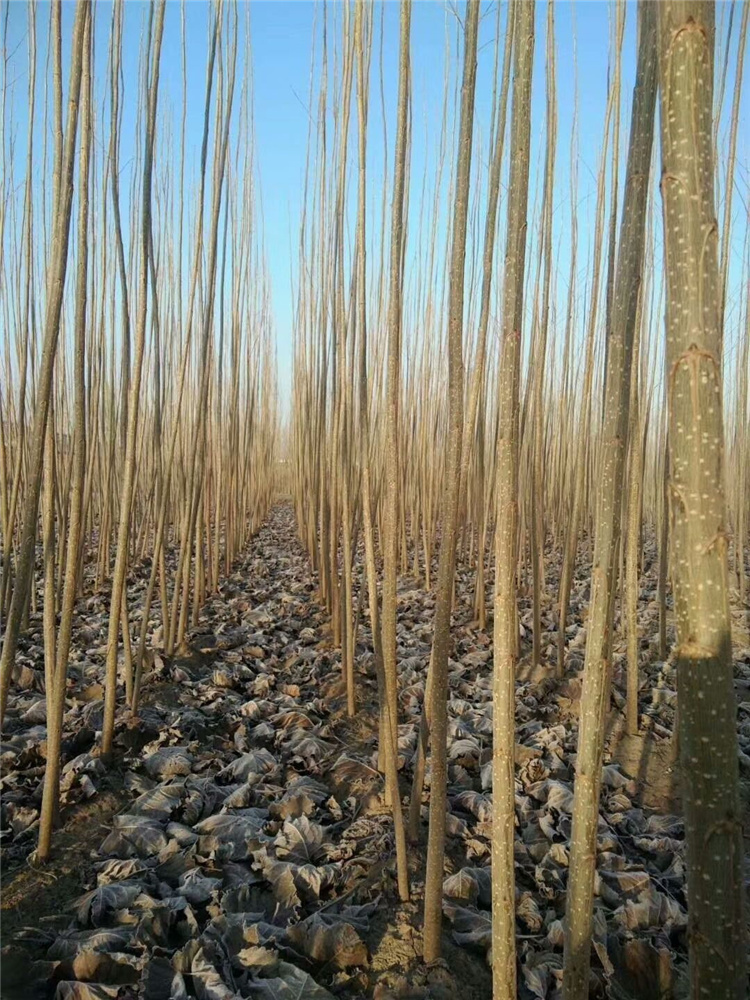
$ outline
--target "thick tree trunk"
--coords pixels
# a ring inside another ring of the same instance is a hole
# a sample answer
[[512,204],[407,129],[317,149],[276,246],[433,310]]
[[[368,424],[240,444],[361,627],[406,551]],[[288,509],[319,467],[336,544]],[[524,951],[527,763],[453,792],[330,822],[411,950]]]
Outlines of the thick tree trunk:
[[724,443],[721,380],[721,290],[718,268],[718,231],[714,207],[712,131],[714,4],[697,0],[668,0],[658,6],[661,101],[662,183],[667,300],[666,347],[670,464],[670,501],[680,743],[687,851],[691,997],[733,1000],[746,996],[745,929],[743,921],[743,844],[738,795],[738,758],[728,596],[727,533],[724,487]]

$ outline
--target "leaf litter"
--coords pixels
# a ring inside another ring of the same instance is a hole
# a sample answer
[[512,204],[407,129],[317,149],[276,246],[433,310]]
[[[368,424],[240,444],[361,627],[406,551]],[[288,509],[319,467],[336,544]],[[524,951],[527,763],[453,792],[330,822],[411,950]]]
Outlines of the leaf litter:
[[[413,899],[400,905],[395,888],[392,832],[378,767],[376,685],[366,613],[358,649],[360,715],[346,720],[339,664],[308,562],[295,539],[292,510],[277,505],[236,570],[204,608],[187,652],[172,659],[153,653],[139,719],[119,713],[117,808],[94,839],[89,831],[79,893],[60,914],[37,913],[39,930],[22,929],[4,943],[3,968],[8,995],[54,996],[57,1000],[99,998],[328,998],[332,996],[489,996],[491,936],[491,641],[463,611],[473,597],[473,573],[459,567],[449,686],[449,803],[444,890],[445,949],[450,971],[421,964],[421,907],[424,843],[411,850]],[[669,741],[675,710],[673,666],[643,655],[641,736],[625,738],[617,711],[612,711],[599,817],[592,996],[679,997],[685,993],[687,944],[683,825],[675,792],[649,779],[647,755],[662,778],[674,768]],[[573,597],[569,646],[573,669],[559,684],[548,670],[520,669],[517,684],[516,813],[516,907],[521,997],[559,998],[580,678],[575,671],[585,637],[583,577]],[[34,847],[46,747],[41,624],[35,621],[19,654],[0,759],[2,766],[2,845],[4,868],[17,869]],[[76,625],[64,724],[62,805],[69,816],[114,793],[96,747],[102,707],[106,601],[87,597]],[[410,780],[429,659],[434,597],[404,579],[399,593],[400,763],[405,790]],[[740,743],[750,761],[750,651],[740,650],[737,673],[746,699],[739,704]],[[614,643],[615,704],[624,681],[624,646]],[[642,610],[642,636],[654,635],[655,595]],[[542,615],[550,649],[555,635],[552,606]],[[421,814],[426,820],[430,779],[428,766]]]

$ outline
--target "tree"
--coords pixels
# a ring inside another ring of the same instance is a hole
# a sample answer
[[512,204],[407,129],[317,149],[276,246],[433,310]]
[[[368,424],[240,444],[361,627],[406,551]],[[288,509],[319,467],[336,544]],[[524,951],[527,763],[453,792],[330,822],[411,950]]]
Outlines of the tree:
[[424,960],[429,963],[437,960],[441,953],[442,907],[445,829],[447,806],[447,701],[451,614],[454,582],[456,539],[458,524],[461,451],[464,397],[463,358],[464,280],[473,131],[479,13],[479,4],[468,0],[465,11],[464,58],[457,160],[457,176],[450,265],[448,311],[448,359],[449,365],[447,458],[441,516],[441,539],[433,636],[430,726],[431,772],[429,828],[424,913]]
[[722,294],[718,265],[718,230],[714,206],[714,164],[712,135],[714,4],[697,0],[669,0],[658,7],[663,212],[666,279],[666,360],[668,403],[672,568],[675,608],[679,730],[687,851],[691,997],[739,998],[746,996],[745,929],[743,918],[743,843],[738,794],[738,758],[728,590],[726,508],[724,490],[724,439],[721,378]]
[[626,455],[631,367],[645,239],[645,222],[657,81],[655,4],[641,0],[638,7],[639,29],[638,51],[625,188],[607,354],[602,440],[595,519],[592,587],[582,689],[570,853],[563,986],[565,1000],[581,1000],[588,995],[597,834],[606,713],[609,697],[610,671],[608,661],[611,598],[616,587],[624,464]]
[[73,31],[69,87],[68,112],[61,157],[60,182],[54,192],[54,221],[53,240],[47,274],[47,301],[42,355],[39,370],[32,431],[28,481],[24,500],[21,545],[12,599],[7,621],[0,664],[0,724],[4,716],[22,618],[32,580],[46,433],[54,367],[57,348],[68,258],[68,247],[74,182],[75,154],[83,57],[84,25],[88,14],[89,0],[78,0]]
[[402,900],[409,899],[409,888],[405,833],[396,770],[398,731],[397,719],[398,707],[396,644],[398,549],[398,502],[400,471],[399,458],[399,418],[401,366],[402,281],[401,272],[404,235],[404,205],[410,77],[410,46],[411,0],[403,0],[400,13],[399,79],[394,181],[391,216],[391,235],[389,272],[390,284],[387,323],[388,329],[386,424],[385,517],[384,559],[381,628],[383,664],[386,692],[386,767],[390,769],[391,779],[389,783],[396,841],[399,893]]
[[83,494],[86,458],[85,405],[85,335],[87,300],[90,161],[92,136],[91,67],[91,11],[86,17],[81,88],[81,138],[79,160],[79,179],[75,321],[74,374],[74,449],[70,504],[70,516],[65,549],[65,577],[60,624],[56,639],[53,670],[47,672],[47,754],[36,860],[43,861],[49,857],[53,825],[59,810],[59,781],[61,762],[61,747],[68,660],[72,635],[73,613],[79,585],[79,549],[82,530]]
[[[104,715],[102,737],[102,753],[106,756],[111,755],[113,737],[116,699],[118,632],[125,596],[125,578],[128,562],[131,508],[136,474],[136,454],[140,391],[145,345],[148,297],[147,291],[151,225],[151,198],[160,58],[166,0],[162,0],[156,9],[156,24],[153,42],[153,51],[149,52],[147,63],[150,69],[144,157],[140,239],[140,263],[138,309],[132,379],[131,383],[124,471],[120,499],[120,519],[117,538],[117,550],[113,579],[108,632]],[[123,615],[123,628],[127,617]]]
[[516,986],[514,845],[515,829],[515,684],[518,626],[516,599],[516,572],[518,551],[519,429],[519,394],[531,132],[531,91],[535,36],[535,4],[529,0],[514,0],[515,12],[513,90],[510,135],[511,162],[510,167],[502,313],[502,341],[499,377],[499,422],[497,446],[493,684],[493,819],[492,842],[492,955],[494,1000],[516,1000]]
[[532,339],[533,375],[530,392],[533,410],[530,482],[530,544],[533,582],[532,619],[533,663],[536,667],[541,661],[541,602],[545,587],[544,554],[546,529],[544,517],[545,504],[544,419],[544,398],[545,368],[549,327],[553,250],[552,246],[554,205],[553,200],[557,126],[557,116],[554,25],[554,4],[547,5],[546,66],[546,132],[545,175],[542,205],[542,220],[540,237],[544,262],[541,316],[535,304],[534,331]]

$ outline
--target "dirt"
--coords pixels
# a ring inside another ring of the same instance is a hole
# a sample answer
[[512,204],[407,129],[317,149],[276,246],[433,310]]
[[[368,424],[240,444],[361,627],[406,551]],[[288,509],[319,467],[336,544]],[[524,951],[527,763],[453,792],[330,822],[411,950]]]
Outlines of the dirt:
[[638,786],[638,801],[648,809],[660,814],[678,813],[680,809],[680,800],[678,786],[678,768],[674,742],[655,738],[649,734],[628,735],[624,733],[617,742],[612,758],[613,762],[619,764],[623,772],[636,781]]
[[55,834],[54,854],[47,865],[37,867],[31,856],[19,865],[9,868],[4,866],[2,874],[2,932],[4,940],[8,941],[15,931],[25,926],[33,926],[45,920],[56,921],[73,899],[81,894],[86,883],[92,880],[93,874],[91,855],[106,834],[113,815],[122,810],[125,800],[121,787],[117,788],[118,776],[114,773],[109,776],[110,789],[101,791],[94,800],[75,806]]
[[[71,924],[70,905],[96,883],[100,846],[118,813],[131,811],[135,792],[124,783],[142,768],[143,748],[189,743],[193,749],[195,774],[214,777],[254,742],[254,726],[240,710],[248,697],[268,706],[260,720],[275,720],[279,708],[307,712],[315,720],[311,730],[329,746],[321,760],[290,758],[284,728],[259,741],[273,750],[283,771],[280,784],[307,772],[324,784],[340,805],[356,800],[353,817],[334,823],[322,805],[317,812],[334,840],[352,819],[370,824],[375,832],[351,843],[365,866],[344,894],[319,901],[321,912],[332,903],[362,904],[380,900],[362,934],[370,961],[357,968],[312,967],[316,980],[338,997],[417,998],[477,1000],[491,996],[492,982],[483,944],[457,945],[449,919],[443,920],[443,962],[429,969],[422,963],[422,921],[427,825],[423,821],[420,842],[409,847],[411,900],[402,904],[397,895],[392,835],[379,781],[360,795],[336,775],[335,762],[341,754],[372,766],[378,739],[377,687],[365,614],[357,654],[358,715],[348,719],[338,657],[310,567],[295,537],[289,507],[276,508],[232,576],[205,607],[187,647],[146,680],[140,721],[120,715],[117,766],[96,781],[96,797],[65,808],[51,862],[40,870],[28,857],[33,829],[3,848],[2,925],[4,945],[24,926],[60,930]],[[546,815],[548,845],[563,847],[570,832],[565,808],[543,806],[544,773],[570,787],[580,691],[580,669],[585,637],[585,580],[572,599],[571,670],[562,682],[553,681],[549,667],[529,667],[529,632],[523,634],[518,682],[518,771],[528,809],[523,822],[533,825]],[[491,757],[488,730],[478,725],[491,700],[491,625],[479,631],[464,594],[471,591],[471,573],[460,570],[450,681],[452,742],[468,737],[469,748],[451,764],[451,812],[468,826],[467,834],[447,837],[445,875],[489,863],[487,824],[453,802],[460,788],[488,789],[479,772]],[[654,602],[644,611],[644,666],[640,735],[627,736],[621,711],[614,706],[608,718],[605,761],[633,782],[632,805],[649,816],[680,816],[680,799],[670,701],[654,706],[651,687],[668,700],[673,677],[653,659]],[[434,598],[405,577],[399,587],[399,661],[402,671],[403,794],[410,791],[412,743],[429,655]],[[518,890],[534,898],[543,926],[518,926],[520,964],[541,962],[550,990],[558,979],[561,947],[546,940],[564,910],[564,872],[540,857],[520,853],[517,863]],[[684,973],[686,952],[685,932],[678,928],[649,927],[641,940],[651,962],[654,941],[675,951],[663,974],[674,987]],[[650,869],[648,857],[636,854],[626,836],[625,867]],[[619,987],[595,960],[596,994]],[[94,670],[80,671],[90,699],[101,698]],[[623,646],[615,644],[615,685],[622,690]],[[676,881],[666,891],[679,910],[684,904],[683,887]],[[614,828],[626,804],[602,806]],[[553,642],[554,609],[545,607],[546,642]],[[624,937],[610,923],[610,948],[616,957]],[[221,875],[220,863],[198,860],[205,874]],[[245,626],[253,634],[237,647],[233,635]],[[523,598],[520,618],[528,624],[528,599]],[[519,975],[519,997],[532,995]],[[94,664],[98,653],[95,637],[89,640]],[[540,775],[530,777],[529,764],[541,765]],[[737,700],[750,700],[742,687]],[[546,874],[563,880],[545,883]],[[532,850],[541,842],[526,838]]]
[[[97,858],[96,850],[111,828],[112,818],[125,810],[131,798],[123,786],[123,767],[116,762],[99,784],[98,793],[93,799],[63,809],[60,824],[54,835],[52,855],[46,864],[38,865],[30,853],[20,862],[9,859],[6,851],[0,871],[0,926],[3,943],[7,943],[16,931],[24,927],[68,922],[70,906],[96,879],[93,864]],[[143,709],[157,702],[177,708],[186,698],[185,691],[170,683],[156,683],[147,688],[142,701]],[[131,753],[137,753],[149,738],[139,727],[137,719],[130,719],[125,730],[120,731],[120,743]],[[175,663],[196,677],[210,668],[207,659],[195,650],[185,650],[175,658]]]

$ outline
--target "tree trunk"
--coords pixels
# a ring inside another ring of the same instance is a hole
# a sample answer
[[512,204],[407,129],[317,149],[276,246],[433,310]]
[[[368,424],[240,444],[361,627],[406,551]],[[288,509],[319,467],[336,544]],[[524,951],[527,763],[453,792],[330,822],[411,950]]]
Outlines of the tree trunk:
[[78,591],[79,569],[79,550],[82,527],[83,494],[86,460],[85,407],[85,332],[87,297],[88,264],[89,171],[92,134],[91,78],[91,12],[86,19],[81,88],[81,142],[79,159],[78,234],[78,255],[76,281],[74,371],[74,448],[69,521],[65,552],[65,573],[60,625],[57,635],[56,659],[51,689],[47,698],[47,754],[36,860],[41,862],[49,858],[53,826],[59,810],[59,793],[60,759],[68,661],[72,632],[73,614]]
[[721,290],[718,268],[718,232],[714,207],[712,131],[714,4],[697,0],[670,0],[658,6],[661,99],[662,183],[667,300],[666,317],[672,566],[675,606],[679,723],[687,854],[691,997],[740,998],[746,996],[745,931],[743,920],[743,845],[738,793],[738,756],[728,595],[727,534],[724,488],[724,444],[721,380]]
[[[130,513],[135,482],[137,434],[141,379],[145,344],[147,308],[148,257],[150,248],[151,214],[151,190],[160,58],[164,18],[165,0],[161,0],[157,10],[151,67],[151,77],[148,95],[147,133],[144,154],[144,165],[141,230],[140,234],[141,252],[139,280],[139,303],[129,407],[125,464],[121,489],[117,546],[109,618],[107,649],[105,697],[102,739],[102,754],[106,757],[112,753],[116,700],[118,633],[125,597],[125,578],[128,562]],[[130,641],[124,627],[124,640]]]
[[47,302],[43,348],[39,370],[29,462],[28,481],[24,501],[21,543],[11,604],[7,620],[0,666],[0,725],[4,717],[21,624],[32,580],[47,420],[58,339],[68,257],[68,246],[72,201],[85,19],[88,15],[89,0],[78,0],[73,31],[68,114],[64,140],[60,183],[55,195],[55,220],[52,246],[47,276]]
[[516,1000],[516,983],[514,850],[515,820],[514,753],[515,745],[515,683],[518,625],[516,598],[516,571],[518,559],[519,395],[531,131],[531,92],[535,34],[535,4],[530,0],[515,0],[514,71],[510,142],[511,153],[502,316],[502,349],[499,376],[499,417],[496,472],[495,586],[494,603],[492,888],[492,959],[494,1000]]
[[657,81],[656,50],[656,7],[648,0],[640,0],[638,57],[619,248],[617,259],[612,319],[608,342],[602,449],[598,479],[591,599],[581,701],[567,901],[563,988],[565,1000],[583,1000],[588,994],[599,801],[609,678],[607,655],[610,628],[609,607],[616,583],[622,503],[623,473],[626,451],[632,353],[645,240],[646,209]]
[[447,702],[450,631],[458,517],[464,390],[463,348],[464,279],[473,132],[479,13],[479,3],[467,0],[465,11],[465,40],[458,151],[456,194],[449,279],[448,351],[449,356],[448,397],[449,410],[446,471],[441,520],[441,540],[433,640],[430,726],[431,770],[429,825],[424,913],[424,960],[428,963],[436,961],[441,955],[442,909],[445,827],[447,807]]
[[410,898],[405,833],[396,770],[398,731],[398,685],[396,651],[396,609],[398,562],[398,501],[400,473],[399,460],[399,428],[402,302],[402,285],[401,265],[404,237],[404,205],[410,77],[410,44],[411,0],[403,0],[400,12],[400,27],[399,78],[395,169],[391,223],[390,272],[390,290],[388,310],[388,333],[385,492],[385,536],[382,543],[384,558],[381,635],[386,696],[386,760],[394,778],[389,783],[397,851],[399,895],[403,901]]

